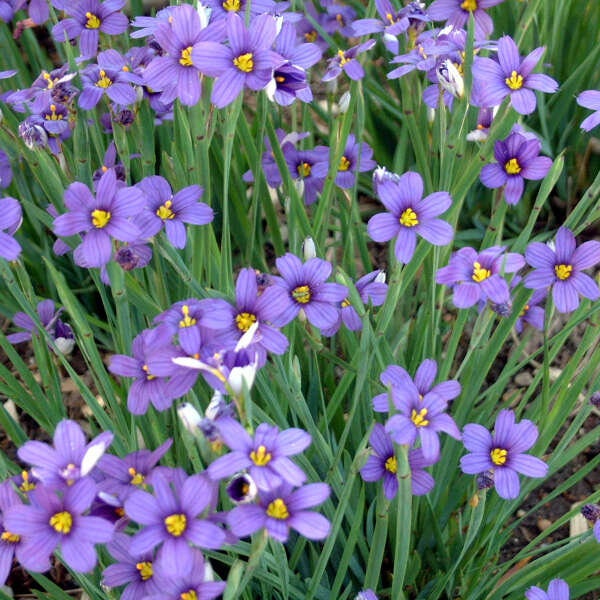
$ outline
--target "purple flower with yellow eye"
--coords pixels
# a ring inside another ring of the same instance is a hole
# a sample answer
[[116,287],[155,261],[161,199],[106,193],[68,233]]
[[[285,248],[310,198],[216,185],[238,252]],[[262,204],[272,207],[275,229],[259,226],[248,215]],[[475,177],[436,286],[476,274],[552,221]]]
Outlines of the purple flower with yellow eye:
[[206,204],[199,201],[204,190],[198,185],[187,186],[174,194],[168,181],[160,176],[147,176],[135,186],[142,190],[146,194],[148,210],[144,211],[136,221],[141,230],[143,238],[155,236],[164,225],[169,242],[176,248],[184,248],[187,240],[185,224],[203,225],[212,222],[214,215],[213,210]]
[[570,592],[568,584],[563,579],[554,579],[550,581],[547,592],[545,592],[540,588],[536,586],[530,587],[525,593],[526,600],[570,600]]
[[82,0],[76,3],[71,3],[66,0],[61,0],[53,3],[56,8],[64,11],[71,16],[55,25],[52,32],[54,39],[60,42],[64,42],[79,38],[79,46],[81,58],[90,58],[96,55],[101,32],[108,35],[118,35],[126,31],[128,26],[128,17],[119,11],[125,6],[126,0],[108,0],[104,3],[97,0]]
[[83,430],[75,421],[63,420],[58,423],[53,436],[53,446],[36,440],[27,441],[18,451],[18,456],[20,460],[32,466],[32,474],[46,485],[50,485],[62,489],[67,488],[80,479],[89,475],[113,440],[113,434],[109,432],[103,432],[87,444]]
[[531,73],[545,52],[545,47],[538,47],[522,60],[518,48],[510,36],[502,36],[498,42],[498,50],[497,61],[487,57],[475,57],[473,67],[474,88],[478,106],[490,107],[500,105],[506,96],[510,96],[511,104],[515,111],[524,115],[532,113],[536,107],[536,98],[534,90],[550,93],[555,92],[558,88],[558,83],[552,78],[544,74],[537,74]]
[[326,282],[332,271],[332,265],[326,261],[315,257],[302,264],[299,258],[288,252],[284,257],[276,259],[276,265],[282,276],[273,278],[274,283],[284,288],[288,293],[280,315],[277,320],[276,325],[282,326],[290,322],[303,310],[309,322],[319,329],[326,330],[334,325],[338,318],[339,304],[347,297],[348,291],[346,287],[340,284]]
[[336,79],[343,71],[351,80],[359,80],[365,77],[365,71],[358,59],[358,55],[371,49],[375,44],[376,40],[370,40],[346,50],[338,50],[337,54],[329,60],[327,71],[322,78],[322,81],[326,82]]
[[12,481],[8,480],[0,483],[0,587],[4,585],[11,571],[14,556],[21,562],[22,542],[21,536],[14,533],[3,525],[4,516],[9,511],[11,507],[23,504],[22,500],[15,490]]
[[504,186],[504,196],[507,203],[514,206],[522,197],[524,186],[524,180],[536,180],[543,179],[549,171],[552,165],[552,160],[544,156],[538,156],[541,149],[541,143],[537,138],[529,139],[517,132],[513,132],[504,140],[495,141],[494,154],[497,163],[485,165],[482,170],[480,176],[481,182],[487,187],[492,189]]
[[493,435],[482,425],[472,423],[465,425],[463,432],[463,442],[469,453],[461,458],[461,468],[464,473],[477,475],[490,470],[493,471],[495,486],[499,496],[505,499],[516,499],[520,492],[519,473],[532,477],[544,477],[548,470],[548,465],[538,458],[524,453],[535,444],[538,437],[537,427],[527,418],[516,424],[514,411],[506,409],[500,412],[496,420]]
[[502,304],[509,301],[510,296],[508,282],[501,276],[505,273],[514,273],[524,266],[525,262],[523,256],[517,253],[505,252],[506,248],[502,246],[494,246],[479,252],[470,247],[464,247],[453,254],[447,266],[439,269],[436,274],[436,283],[453,286],[453,302],[457,308],[468,308],[478,303],[483,303],[489,300],[496,304]]
[[364,142],[357,142],[354,134],[349,134],[344,151],[339,163],[335,181],[336,185],[344,189],[352,188],[356,181],[356,174],[360,172],[366,172],[376,168],[376,162],[372,159],[373,151],[371,147]]
[[229,46],[211,41],[200,42],[194,46],[191,52],[192,61],[203,74],[217,78],[213,86],[211,101],[220,109],[233,102],[245,87],[257,91],[265,88],[271,80],[274,69],[284,63],[285,59],[271,49],[277,35],[276,18],[266,13],[253,19],[247,29],[242,17],[232,11],[226,18],[226,28]]
[[600,288],[593,278],[581,271],[592,267],[600,261],[600,242],[594,240],[586,241],[577,248],[574,234],[567,227],[561,227],[558,231],[553,246],[539,242],[531,242],[526,250],[525,256],[527,263],[535,269],[526,275],[524,282],[525,287],[536,290],[548,290],[552,287],[552,296],[557,310],[562,313],[572,312],[578,308],[580,302],[579,295],[594,301],[600,299]]
[[81,75],[83,89],[79,98],[79,106],[86,110],[92,110],[100,101],[105,94],[115,104],[124,106],[136,103],[137,95],[131,84],[142,84],[141,77],[129,71],[125,58],[115,50],[102,51],[97,58],[97,64],[90,64],[82,70]]
[[493,32],[493,23],[492,19],[484,10],[503,2],[503,0],[436,0],[427,8],[427,13],[432,20],[439,21],[446,20],[446,25],[458,28],[465,28],[472,13],[475,25],[475,39],[481,39],[486,38]]
[[276,487],[284,481],[295,486],[302,485],[306,479],[306,475],[289,457],[305,450],[311,444],[311,436],[306,432],[297,428],[292,428],[281,431],[277,427],[263,423],[258,426],[253,437],[234,419],[225,419],[219,423],[219,432],[224,443],[231,448],[231,452],[215,460],[207,470],[209,476],[214,480],[226,478],[236,473],[247,469],[259,490],[268,490]]
[[[385,429],[383,425],[376,423],[369,439],[372,450],[372,454],[360,471],[363,480],[369,482],[383,480],[383,490],[387,499],[392,500],[397,494],[399,486],[397,473],[398,469],[398,463],[392,439]],[[435,483],[432,476],[424,470],[424,466],[430,466],[437,461],[437,457],[429,460],[425,459],[421,449],[410,450],[408,457],[411,474],[412,494],[417,495],[424,495],[432,489]]]
[[132,222],[133,218],[141,213],[145,205],[145,198],[141,190],[134,187],[125,187],[117,182],[115,171],[110,169],[102,177],[98,183],[95,197],[87,186],[79,182],[72,183],[65,192],[64,201],[68,212],[55,218],[53,230],[56,235],[67,236],[84,233],[82,243],[75,249],[74,256],[76,264],[85,267],[101,267],[111,260],[113,248],[112,238],[131,243],[139,238],[140,232],[137,226]]
[[594,90],[586,90],[578,95],[577,100],[577,104],[584,107],[595,111],[585,119],[582,122],[580,126],[585,131],[590,131],[600,124],[600,91]]
[[377,242],[386,242],[396,237],[395,248],[395,256],[399,262],[408,263],[412,259],[416,246],[418,235],[435,245],[445,245],[451,243],[454,232],[451,225],[437,217],[448,209],[453,202],[449,192],[436,192],[423,198],[423,181],[419,173],[408,172],[398,177],[384,176],[377,182],[376,191],[379,198],[389,212],[376,214],[368,222],[367,230],[370,237]]
[[202,474],[193,475],[185,478],[179,485],[172,485],[163,474],[156,473],[153,478],[153,494],[139,489],[129,496],[124,505],[126,515],[144,527],[133,536],[129,551],[134,554],[144,554],[160,546],[156,559],[163,561],[174,568],[180,559],[192,552],[190,544],[201,548],[218,549],[225,543],[225,533],[220,527],[205,519],[199,518],[210,505],[215,491],[212,482]]
[[22,222],[22,211],[20,203],[14,198],[10,197],[0,198],[0,256],[6,260],[13,261],[19,257],[22,249],[20,244],[13,237]]
[[153,32],[155,40],[163,50],[163,54],[153,59],[147,66],[143,73],[144,81],[147,87],[155,91],[161,91],[161,101],[166,105],[178,98],[182,104],[190,106],[197,104],[201,96],[201,70],[192,55],[197,44],[204,41],[218,42],[223,38],[224,28],[219,25],[208,27],[194,7],[187,3],[170,8],[167,18],[158,24]]
[[317,194],[323,190],[324,184],[329,168],[329,148],[325,146],[319,145],[312,149],[308,150],[301,150],[296,148],[293,144],[289,143],[281,146],[292,178],[297,182],[302,191],[304,201],[307,206],[313,204],[317,199]]
[[258,504],[245,504],[237,506],[228,513],[227,522],[233,533],[239,537],[245,537],[261,529],[265,528],[268,535],[277,541],[286,542],[289,536],[290,528],[294,529],[304,537],[311,540],[321,540],[327,537],[331,526],[329,521],[322,515],[308,509],[323,503],[330,496],[330,487],[324,483],[311,483],[293,491],[290,485],[284,484],[268,492],[260,493],[260,500]]
[[39,486],[30,493],[31,505],[13,505],[4,516],[4,525],[10,533],[23,537],[20,558],[20,562],[26,569],[36,572],[43,572],[51,569],[50,556],[59,546],[62,560],[67,565],[76,572],[83,573],[91,571],[97,563],[95,544],[109,542],[113,535],[113,524],[103,518],[86,515],[96,495],[96,485],[90,477],[78,481],[66,488],[63,495],[59,496],[51,487]]

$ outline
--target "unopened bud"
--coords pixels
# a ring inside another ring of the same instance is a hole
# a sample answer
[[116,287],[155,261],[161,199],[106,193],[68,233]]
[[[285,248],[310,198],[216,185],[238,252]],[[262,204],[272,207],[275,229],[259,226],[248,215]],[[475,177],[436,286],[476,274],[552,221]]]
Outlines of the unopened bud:
[[436,74],[439,82],[445,90],[454,96],[461,98],[464,94],[464,80],[458,69],[456,64],[449,59],[445,59],[436,67]]
[[484,472],[483,472],[478,475],[476,480],[478,489],[482,490],[483,489],[488,489],[494,487],[494,475],[493,471],[489,470]]
[[202,420],[201,416],[194,406],[187,402],[177,406],[177,413],[182,423],[186,430],[195,435]]
[[249,474],[245,473],[238,473],[231,479],[226,489],[227,493],[233,502],[237,504],[243,504],[252,502],[257,494],[257,488],[255,482]]
[[594,523],[600,519],[600,506],[596,504],[587,504],[581,507],[581,512],[582,516],[587,520]]
[[315,243],[312,237],[307,237],[304,241],[302,247],[304,259],[306,261],[316,257],[316,248]]
[[343,114],[347,112],[350,104],[351,96],[350,92],[348,91],[347,91],[342,94],[338,103],[339,111],[340,114]]
[[590,401],[593,406],[599,409],[600,409],[600,390],[593,392],[590,397]]

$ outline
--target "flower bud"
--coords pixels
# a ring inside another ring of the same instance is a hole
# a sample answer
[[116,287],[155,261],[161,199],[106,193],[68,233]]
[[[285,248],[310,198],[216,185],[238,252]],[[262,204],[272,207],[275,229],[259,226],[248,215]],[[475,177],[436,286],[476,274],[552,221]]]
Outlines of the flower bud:
[[316,247],[314,241],[312,237],[307,237],[304,241],[302,247],[304,259],[306,261],[316,257]]

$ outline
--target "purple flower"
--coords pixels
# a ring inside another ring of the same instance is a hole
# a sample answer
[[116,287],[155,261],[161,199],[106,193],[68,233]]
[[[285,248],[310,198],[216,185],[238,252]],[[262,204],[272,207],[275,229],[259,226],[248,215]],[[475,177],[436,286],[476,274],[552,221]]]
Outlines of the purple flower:
[[103,432],[86,444],[85,434],[77,422],[69,420],[63,420],[58,423],[53,436],[53,446],[36,440],[27,441],[18,451],[19,459],[32,466],[32,474],[46,485],[58,486],[62,489],[68,487],[81,478],[85,478],[96,465],[113,439],[113,434],[109,432]]
[[20,535],[14,533],[3,525],[4,515],[14,506],[22,505],[22,500],[13,487],[12,481],[8,480],[0,483],[0,588],[4,585],[10,573],[14,555],[20,563],[21,562],[22,544],[22,540]]
[[125,0],[108,0],[102,4],[99,0],[81,0],[81,2],[73,3],[62,0],[60,8],[72,17],[65,19],[53,27],[52,34],[57,41],[64,42],[79,38],[79,46],[81,58],[89,58],[96,55],[99,42],[100,32],[110,35],[118,35],[126,31],[128,26],[128,16],[118,11],[125,6]]
[[139,188],[145,193],[149,207],[136,221],[142,231],[142,237],[151,237],[157,234],[164,225],[169,242],[176,248],[184,248],[187,240],[185,223],[200,225],[208,224],[213,220],[214,214],[212,209],[207,204],[198,201],[204,190],[198,185],[187,186],[173,195],[171,187],[167,180],[160,176],[147,176],[135,186]]
[[335,56],[329,60],[327,71],[322,78],[322,81],[326,82],[337,78],[343,71],[351,80],[361,80],[365,75],[365,71],[361,64],[357,58],[358,55],[371,49],[375,44],[376,40],[369,40],[361,44],[353,47],[345,51],[339,49]]
[[78,572],[83,573],[91,571],[97,563],[95,544],[109,542],[113,535],[113,524],[106,520],[98,517],[84,515],[89,509],[96,495],[96,484],[89,478],[84,478],[66,488],[63,495],[59,497],[51,487],[39,486],[30,494],[31,505],[15,505],[5,514],[4,523],[8,530],[23,538],[19,560],[26,569],[36,572],[48,571],[51,567],[49,556],[59,545],[62,559],[69,567]]
[[580,302],[579,294],[594,301],[600,299],[600,289],[595,281],[581,270],[593,267],[596,263],[600,262],[600,242],[592,240],[587,241],[577,248],[574,234],[567,227],[560,227],[557,233],[554,247],[538,242],[533,242],[527,247],[525,255],[528,264],[535,268],[525,278],[524,283],[525,287],[536,290],[552,288],[552,294],[557,310],[562,313],[572,312],[578,308]]
[[22,211],[20,203],[14,198],[10,197],[0,198],[0,256],[6,260],[11,261],[17,260],[22,250],[21,245],[13,238],[14,234],[20,226],[22,221]]
[[112,455],[104,454],[98,464],[98,470],[104,474],[105,478],[98,484],[100,491],[117,497],[121,504],[135,491],[143,486],[152,485],[152,472],[159,461],[166,453],[172,445],[173,440],[169,439],[153,451],[143,449],[132,453],[122,458]]
[[324,502],[330,496],[330,487],[324,483],[312,483],[293,491],[290,485],[284,484],[267,493],[262,493],[258,504],[246,504],[237,506],[228,513],[227,522],[234,534],[240,537],[245,537],[260,529],[265,528],[269,536],[280,542],[286,542],[289,536],[289,529],[293,528],[303,536],[311,540],[322,540],[328,536],[330,529],[330,523],[325,517],[313,511],[305,510]]
[[226,583],[222,581],[212,581],[212,571],[199,550],[192,549],[192,552],[187,552],[178,557],[175,571],[173,566],[160,559],[156,561],[156,578],[158,589],[154,593],[144,594],[144,600],[179,600],[184,599],[211,600],[221,595],[225,591]]
[[398,54],[399,46],[397,36],[408,30],[410,23],[407,13],[406,7],[399,12],[389,0],[376,0],[375,5],[380,18],[371,18],[355,20],[351,25],[355,36],[359,36],[368,35],[372,33],[383,33],[383,41],[387,49],[394,54]]
[[516,425],[514,411],[505,409],[500,412],[496,420],[493,435],[484,427],[478,424],[467,424],[463,431],[463,443],[470,453],[461,458],[461,468],[464,473],[477,475],[491,469],[494,474],[495,486],[500,497],[507,499],[517,498],[520,492],[519,473],[532,477],[545,477],[549,467],[540,459],[524,453],[536,443],[539,429],[530,421],[525,419]]
[[378,600],[378,598],[374,591],[370,589],[365,589],[358,593],[354,600]]
[[440,446],[438,432],[444,432],[456,439],[460,439],[460,433],[452,417],[445,412],[448,407],[448,401],[436,392],[430,392],[421,397],[411,392],[398,395],[397,388],[392,387],[391,392],[394,405],[400,412],[391,416],[385,424],[385,428],[394,442],[411,446],[416,442],[417,436],[420,440],[423,456],[426,460],[437,461],[439,457]]
[[[416,395],[420,397],[432,392],[443,398],[448,402],[454,400],[461,392],[461,384],[455,380],[447,380],[434,385],[438,369],[436,361],[432,359],[425,359],[419,366],[415,374],[414,380],[404,368],[396,365],[389,365],[380,376],[380,381],[393,390],[392,398],[395,403],[398,398],[409,402]],[[372,400],[374,412],[389,412],[389,403],[388,392],[378,395]]]
[[131,222],[132,218],[140,213],[145,205],[145,198],[141,190],[134,187],[125,187],[118,184],[114,170],[110,169],[106,172],[98,183],[95,197],[87,186],[79,182],[72,183],[65,192],[64,202],[69,212],[55,218],[53,232],[61,237],[84,233],[83,241],[75,250],[74,256],[76,264],[85,267],[101,267],[110,261],[112,254],[112,238],[122,241],[134,241],[141,235],[138,227]]
[[297,181],[304,197],[304,201],[307,206],[313,204],[317,199],[317,194],[322,191],[329,167],[329,148],[325,146],[319,145],[310,150],[299,150],[292,144],[285,144],[281,146],[292,178]]
[[170,333],[165,328],[158,328],[153,330],[145,330],[133,339],[132,350],[133,357],[125,355],[112,355],[109,367],[109,371],[114,374],[135,379],[129,390],[127,400],[127,408],[133,414],[138,415],[146,413],[150,404],[160,411],[167,410],[175,399],[173,387],[170,383],[170,379],[156,375],[151,370],[148,363],[157,354],[166,354],[169,361],[173,357],[178,355],[177,351],[169,344]]
[[[581,513],[584,518],[589,521],[593,524],[593,532],[594,536],[599,543],[600,541],[600,506],[596,504],[586,504],[581,507]],[[592,396],[592,404],[597,407],[597,403],[593,401],[593,394]]]
[[245,87],[255,90],[260,90],[267,86],[272,77],[273,69],[281,65],[285,60],[271,49],[277,35],[276,18],[267,14],[260,15],[252,20],[247,30],[243,18],[233,11],[227,16],[226,24],[229,46],[210,41],[196,43],[191,52],[192,62],[206,75],[217,78],[213,86],[211,101],[219,108],[226,106],[235,100]]
[[118,562],[110,565],[104,569],[102,584],[108,587],[114,587],[126,585],[120,596],[121,600],[136,600],[140,598],[144,598],[153,593],[158,593],[161,589],[157,586],[154,570],[153,551],[145,554],[135,554],[130,553],[131,537],[122,533],[116,533],[113,539],[107,546],[108,551]]
[[356,173],[369,171],[375,168],[376,162],[372,159],[373,151],[371,147],[364,142],[356,142],[355,134],[349,134],[344,151],[339,163],[337,172],[335,182],[340,188],[347,189],[353,187],[356,181]]
[[[383,425],[376,423],[369,439],[373,452],[363,467],[360,471],[362,479],[369,482],[377,481],[383,478],[383,487],[386,498],[391,501],[398,493],[398,478],[397,473],[398,465],[392,440]],[[437,459],[425,459],[421,449],[409,451],[409,464],[411,471],[412,494],[417,495],[423,495],[429,492],[434,486],[434,481],[431,475],[424,470],[424,466],[430,466],[435,463]]]
[[[50,336],[56,343],[59,350],[66,354],[70,353],[75,343],[74,336],[71,327],[63,322],[59,317],[63,309],[56,310],[53,300],[43,300],[37,304],[37,314],[42,325],[46,330]],[[37,326],[31,317],[23,312],[17,312],[13,317],[13,324],[25,330],[23,331],[8,335],[7,339],[14,344],[30,340],[37,329]]]
[[524,115],[532,113],[536,107],[536,97],[533,89],[553,94],[558,88],[558,83],[549,76],[542,74],[533,74],[532,72],[545,51],[544,47],[537,48],[522,60],[515,42],[508,36],[502,36],[498,42],[498,61],[488,58],[476,57],[473,66],[474,87],[477,88],[477,99],[478,105],[488,107],[499,105],[506,96],[510,96],[510,100],[513,107],[517,112]]
[[253,0],[249,3],[248,0],[204,0],[203,4],[211,10],[211,19],[216,20],[226,19],[228,15],[232,13],[244,16],[249,9],[250,15],[253,17],[266,13],[280,13],[289,6],[289,2],[283,2],[279,3],[272,0]]
[[131,554],[142,554],[147,553],[160,546],[157,556],[170,571],[176,571],[178,562],[185,559],[185,555],[192,552],[189,543],[202,548],[216,549],[221,547],[225,541],[225,534],[221,528],[207,520],[199,518],[211,503],[214,492],[213,484],[202,474],[186,477],[182,484],[173,487],[161,473],[156,473],[153,478],[153,494],[140,490],[134,492],[125,502],[124,508],[127,515],[143,527],[133,538],[130,548]]
[[556,578],[550,581],[547,592],[545,592],[537,586],[530,587],[525,593],[525,598],[528,600],[570,600],[570,593],[568,584],[564,580]]
[[258,426],[253,439],[237,421],[226,419],[219,422],[219,433],[225,444],[231,448],[231,452],[215,460],[208,468],[207,472],[212,479],[217,480],[229,477],[235,473],[246,469],[260,490],[269,490],[278,486],[284,481],[295,486],[303,484],[306,479],[304,472],[288,458],[305,450],[311,444],[311,436],[306,432],[297,428],[292,428],[281,431],[276,427],[263,423]]
[[[355,284],[356,289],[364,305],[370,303],[374,306],[379,306],[384,304],[387,295],[388,287],[385,281],[385,273],[380,270],[376,270],[361,277]],[[333,336],[339,329],[343,321],[347,328],[353,331],[361,330],[363,325],[362,319],[348,297],[342,301],[338,318],[335,324],[331,327],[323,330],[324,336]]]
[[164,53],[153,59],[144,70],[143,77],[148,88],[161,91],[161,100],[165,105],[179,98],[182,104],[190,106],[197,104],[201,96],[201,70],[193,57],[193,50],[199,43],[207,41],[216,42],[222,40],[224,29],[221,25],[207,27],[197,11],[191,5],[183,4],[171,8],[154,30],[154,37]]
[[580,127],[585,131],[589,131],[596,127],[600,122],[600,91],[590,90],[586,90],[577,96],[577,103],[581,106],[596,111],[590,115],[581,123]]
[[517,253],[506,253],[504,246],[494,246],[479,253],[471,247],[462,248],[453,254],[448,265],[439,269],[436,275],[436,282],[441,284],[454,286],[453,302],[457,308],[468,308],[479,302],[483,303],[488,299],[497,304],[501,304],[509,301],[509,286],[502,276],[503,273],[510,273],[518,271],[525,263],[523,256]]
[[97,59],[97,65],[91,64],[82,69],[81,75],[83,90],[79,98],[79,106],[86,110],[92,110],[100,101],[105,94],[113,102],[118,105],[125,106],[135,103],[137,99],[137,94],[132,84],[142,84],[141,77],[130,71],[124,57],[115,50],[110,49],[99,53]]
[[439,21],[446,20],[446,26],[452,26],[456,28],[464,28],[467,24],[472,13],[475,23],[475,39],[481,39],[486,38],[493,32],[493,22],[491,18],[484,10],[501,3],[504,0],[435,0],[427,10],[428,15],[432,20]]
[[436,246],[450,244],[453,237],[453,229],[451,225],[437,217],[451,207],[452,199],[448,192],[436,192],[423,198],[423,181],[419,173],[408,172],[399,177],[384,177],[376,184],[376,192],[385,207],[390,212],[375,214],[369,221],[367,228],[369,236],[377,242],[386,242],[396,237],[395,256],[399,262],[408,263],[412,259],[416,246],[417,234]]
[[482,169],[480,177],[482,183],[487,187],[492,189],[504,186],[504,194],[506,202],[511,205],[515,205],[522,197],[525,179],[532,180],[544,179],[552,165],[552,160],[544,156],[538,156],[541,149],[541,142],[537,139],[528,139],[517,132],[513,132],[504,140],[495,141],[494,154],[497,163],[486,165]]
[[297,98],[304,102],[311,102],[314,96],[308,83],[306,70],[319,61],[322,55],[322,51],[316,43],[299,43],[295,25],[291,23],[284,23],[275,41],[274,50],[287,61],[276,68],[273,74],[273,78],[267,90],[269,97],[279,105],[288,106]]
[[304,263],[295,255],[288,253],[283,257],[276,259],[276,265],[282,276],[273,278],[275,284],[284,288],[289,293],[280,315],[277,324],[282,326],[290,322],[303,310],[309,322],[319,329],[326,329],[330,327],[337,321],[338,313],[337,303],[341,303],[348,294],[347,288],[339,283],[325,283],[332,271],[332,265],[326,261],[318,258],[313,258]]

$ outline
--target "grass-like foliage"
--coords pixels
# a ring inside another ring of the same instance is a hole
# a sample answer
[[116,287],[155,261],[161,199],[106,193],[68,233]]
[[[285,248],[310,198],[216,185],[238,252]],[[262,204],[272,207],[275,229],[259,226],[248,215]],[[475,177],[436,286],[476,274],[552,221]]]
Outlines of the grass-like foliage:
[[[569,600],[599,588],[600,490],[591,489],[588,476],[598,469],[599,344],[600,166],[594,128],[600,123],[600,9],[597,0],[340,1],[208,0],[159,7],[121,0],[0,0],[0,309],[5,325],[0,332],[0,587],[1,597],[31,591],[38,598],[66,599],[79,592],[89,599],[356,599]],[[525,539],[520,533],[560,498],[580,501]],[[564,530],[583,511],[589,530],[567,537]]]

